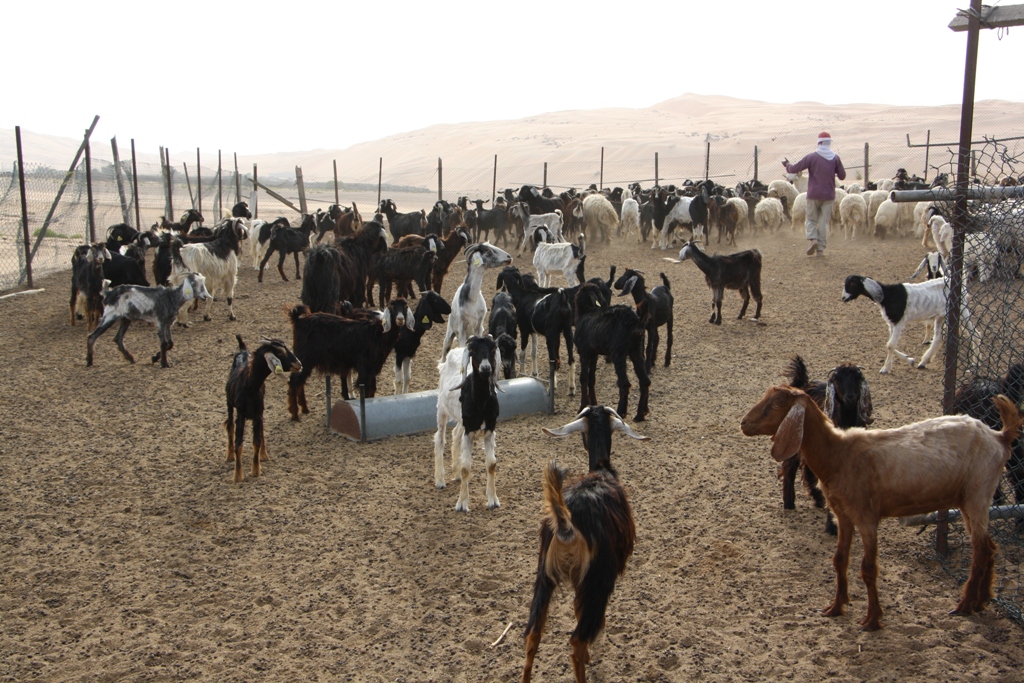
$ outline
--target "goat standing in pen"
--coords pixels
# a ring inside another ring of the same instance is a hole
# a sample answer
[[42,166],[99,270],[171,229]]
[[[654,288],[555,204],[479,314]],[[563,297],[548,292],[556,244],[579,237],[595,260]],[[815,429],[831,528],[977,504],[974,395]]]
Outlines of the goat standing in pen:
[[1020,411],[1005,395],[994,398],[1004,426],[999,433],[976,419],[960,415],[935,418],[889,430],[837,429],[805,392],[784,385],[771,388],[740,422],[744,435],[773,435],[772,458],[781,463],[797,451],[813,471],[838,522],[837,549],[833,559],[837,580],[835,598],[823,613],[828,617],[840,616],[849,602],[847,573],[854,528],[860,533],[864,550],[860,573],[868,592],[868,611],[860,625],[869,632],[881,628],[881,610],[877,587],[877,529],[881,519],[959,508],[972,544],[972,570],[954,614],[968,615],[982,610],[991,598],[996,546],[988,533],[989,507],[1023,420]]
[[401,328],[398,339],[394,347],[394,365],[395,371],[394,394],[408,394],[411,379],[411,363],[420,345],[422,337],[435,323],[440,324],[445,323],[444,315],[451,314],[451,308],[441,295],[431,290],[425,289],[412,317],[413,323]]
[[[830,371],[826,381],[810,380],[806,366],[802,358],[797,354],[782,374],[789,379],[789,386],[806,392],[839,429],[848,429],[854,427],[868,427],[873,421],[872,415],[873,407],[868,386],[860,367],[852,364],[841,364]],[[795,480],[797,469],[802,472],[804,484],[816,507],[826,509],[826,534],[837,535],[837,528],[821,491],[817,486],[818,478],[797,453],[779,465],[779,475],[783,482],[783,495],[784,509],[795,509]]]
[[260,476],[260,460],[269,460],[265,441],[263,416],[264,412],[265,381],[271,373],[300,372],[302,368],[301,363],[281,340],[263,338],[259,347],[253,353],[248,351],[241,336],[236,334],[239,349],[234,358],[225,388],[227,407],[227,418],[224,424],[228,438],[228,461],[234,461],[234,483],[242,482],[242,450],[245,420],[252,421],[253,460],[252,477]]
[[487,317],[487,303],[481,291],[483,276],[486,269],[500,267],[511,263],[512,257],[506,252],[488,243],[470,245],[464,252],[467,263],[467,273],[464,281],[456,290],[451,305],[452,311],[447,322],[447,327],[442,349],[441,361],[446,359],[455,337],[464,345],[470,336],[483,336]]
[[475,438],[482,438],[487,472],[486,496],[490,510],[501,506],[496,491],[495,425],[499,415],[498,390],[498,370],[501,366],[501,356],[496,343],[491,337],[474,337],[469,338],[465,348],[455,348],[438,364],[439,378],[437,408],[437,431],[434,438],[435,466],[435,486],[439,489],[446,487],[443,460],[448,420],[453,420],[455,424],[452,435],[452,472],[462,481],[455,511],[469,512],[469,499],[468,482],[471,471],[473,442]]
[[721,306],[725,289],[738,290],[744,301],[737,319],[743,319],[752,295],[756,303],[756,310],[751,320],[756,323],[760,317],[762,305],[761,278],[762,256],[758,249],[747,250],[730,255],[706,255],[692,239],[680,251],[678,261],[666,259],[675,262],[682,262],[691,259],[704,274],[706,283],[712,292],[712,312],[709,323],[720,325],[722,321]]
[[632,294],[638,315],[647,332],[647,343],[645,352],[646,368],[649,374],[652,370],[656,360],[659,342],[658,327],[665,325],[667,329],[667,335],[664,366],[670,367],[673,341],[673,314],[674,298],[671,292],[671,285],[664,273],[660,273],[663,284],[647,292],[642,270],[627,269],[613,285],[620,290],[620,296]]
[[575,594],[574,607],[577,624],[570,637],[572,652],[570,658],[577,683],[585,683],[590,645],[604,626],[607,607],[617,579],[624,572],[635,543],[635,526],[629,500],[610,461],[612,431],[621,431],[636,440],[649,440],[634,431],[611,409],[596,405],[585,408],[573,422],[554,430],[543,429],[548,434],[559,438],[580,431],[589,457],[589,473],[571,484],[563,485],[565,474],[552,459],[544,473],[544,519],[540,531],[540,549],[529,619],[525,634],[525,660],[522,682],[529,683],[554,590],[562,582],[571,583]]
[[103,309],[102,299],[103,281],[103,263],[110,258],[110,253],[102,242],[89,245],[82,245],[75,250],[72,259],[72,285],[70,301],[70,323],[75,326],[79,294],[84,298],[87,329],[91,331],[96,328]]
[[310,214],[305,214],[299,228],[294,228],[283,226],[274,226],[271,230],[267,250],[260,264],[259,270],[258,281],[262,283],[264,267],[270,258],[276,251],[279,255],[279,260],[277,266],[278,271],[284,281],[289,281],[283,270],[283,264],[289,253],[293,255],[295,263],[296,279],[301,279],[299,267],[299,253],[308,251],[310,244],[310,236],[317,228],[315,216]]

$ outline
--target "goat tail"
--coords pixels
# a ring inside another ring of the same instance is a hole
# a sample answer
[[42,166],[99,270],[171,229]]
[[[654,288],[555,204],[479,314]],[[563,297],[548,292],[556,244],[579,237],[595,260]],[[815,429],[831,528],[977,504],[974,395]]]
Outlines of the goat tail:
[[545,470],[543,486],[544,502],[544,514],[546,523],[552,530],[561,542],[570,543],[574,540],[576,532],[572,524],[572,516],[570,511],[567,507],[563,495],[563,483],[565,472],[558,466],[556,461],[552,459]]
[[781,375],[789,380],[789,385],[794,388],[805,389],[809,383],[809,374],[804,361],[800,355],[795,355],[786,366]]
[[1024,424],[1024,414],[1022,414],[1018,406],[1004,395],[1000,394],[994,399],[1002,421],[1003,428],[1000,434],[1000,439],[1008,449],[1011,445],[1020,435],[1021,426]]
[[242,337],[240,334],[236,334],[236,339],[238,343],[238,350],[243,351],[247,349]]
[[293,325],[297,324],[300,318],[304,315],[309,314],[309,308],[306,306],[301,304],[295,306],[288,311],[288,315]]
[[671,289],[670,282],[664,272],[659,273],[662,280],[664,286],[670,293]]

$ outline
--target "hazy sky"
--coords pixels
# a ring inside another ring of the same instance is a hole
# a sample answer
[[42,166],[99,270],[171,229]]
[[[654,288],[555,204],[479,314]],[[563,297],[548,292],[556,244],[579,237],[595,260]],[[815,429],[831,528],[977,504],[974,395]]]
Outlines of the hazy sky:
[[[642,108],[689,92],[774,102],[873,103],[927,105],[961,102],[967,34],[950,32],[946,25],[969,0],[912,0],[701,2],[679,1],[623,2],[353,2],[175,0],[169,1],[6,2],[3,12],[6,69],[0,127],[77,137],[99,113],[98,140],[135,138],[139,149],[154,152],[160,144],[181,151],[198,148],[249,153],[337,148],[435,124],[517,118],[551,111],[613,107]],[[993,30],[982,31],[976,99],[1024,100],[1024,81],[1016,75],[1024,59],[1023,26],[999,38]]]

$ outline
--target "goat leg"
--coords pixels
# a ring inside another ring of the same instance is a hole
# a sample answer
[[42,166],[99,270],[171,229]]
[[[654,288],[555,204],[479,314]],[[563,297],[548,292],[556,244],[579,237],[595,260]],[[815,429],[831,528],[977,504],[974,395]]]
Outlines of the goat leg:
[[834,600],[823,612],[825,616],[834,617],[843,615],[845,605],[850,603],[848,592],[848,567],[853,534],[853,523],[849,518],[836,514],[839,530],[837,541],[837,548],[833,558],[833,564],[836,575],[836,592]]
[[135,357],[128,351],[124,345],[124,337],[127,330],[131,323],[129,319],[125,318],[121,318],[119,329],[115,336],[115,342],[121,352],[128,361],[133,364],[135,363]]
[[779,476],[782,480],[783,484],[783,497],[784,509],[790,510],[795,509],[795,482],[796,474],[800,464],[800,455],[796,454],[784,461],[779,467]]

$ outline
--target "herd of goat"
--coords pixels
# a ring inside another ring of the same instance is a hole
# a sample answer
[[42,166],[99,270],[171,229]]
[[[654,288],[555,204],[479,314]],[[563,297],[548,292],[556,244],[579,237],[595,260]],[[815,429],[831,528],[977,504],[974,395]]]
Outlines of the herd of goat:
[[[608,278],[585,277],[587,239],[599,245],[617,237],[667,249],[680,229],[688,230],[677,261],[691,260],[702,271],[711,294],[711,324],[721,325],[724,289],[739,291],[742,320],[753,297],[755,322],[762,316],[761,253],[756,248],[721,256],[704,252],[713,227],[726,242],[803,223],[800,178],[722,188],[709,180],[676,187],[554,193],[531,186],[503,191],[488,210],[485,200],[438,201],[430,211],[399,213],[392,199],[382,200],[372,220],[364,220],[355,204],[304,215],[296,228],[286,219],[254,220],[243,201],[211,230],[197,211],[189,209],[178,223],[162,221],[146,232],[121,224],[109,228],[106,242],[80,246],[72,260],[71,326],[83,316],[89,329],[86,364],[93,365],[95,341],[117,322],[115,342],[127,361],[135,363],[123,340],[131,321],[155,323],[161,346],[151,359],[167,367],[173,325],[189,326],[189,310],[206,301],[205,320],[215,299],[227,302],[229,320],[245,243],[261,283],[265,266],[275,252],[281,279],[288,254],[293,254],[301,301],[289,306],[292,342],[264,338],[251,352],[240,335],[226,385],[228,450],[236,483],[241,481],[245,421],[252,422],[252,477],[268,455],[263,425],[265,380],[272,374],[289,373],[287,406],[292,420],[309,411],[304,389],[309,374],[338,375],[347,400],[358,385],[371,398],[386,360],[393,355],[396,395],[409,391],[412,359],[432,325],[446,325],[439,368],[434,485],[444,488],[447,424],[453,422],[451,471],[461,486],[455,509],[468,512],[472,447],[482,440],[485,455],[487,507],[497,508],[495,436],[500,380],[527,374],[538,375],[537,344],[544,337],[556,390],[564,340],[570,395],[580,394],[579,417],[550,435],[583,434],[590,473],[570,484],[553,460],[544,473],[540,556],[526,636],[526,659],[522,679],[528,682],[554,587],[566,581],[574,588],[577,625],[570,638],[575,678],[584,681],[589,645],[602,627],[608,598],[632,551],[636,533],[629,501],[610,459],[611,431],[646,440],[623,422],[632,385],[626,364],[631,364],[640,391],[634,421],[648,418],[650,387],[664,328],[664,367],[672,359],[674,295],[666,274],[651,288],[641,270],[612,268]],[[959,507],[970,531],[974,561],[956,614],[979,612],[992,595],[994,545],[987,532],[988,511],[1008,459],[1016,503],[1024,502],[1024,452],[1019,435],[1024,365],[1014,364],[1004,378],[975,381],[957,393],[955,415],[888,430],[869,430],[873,410],[867,381],[860,367],[841,363],[822,380],[811,380],[804,361],[796,356],[785,371],[786,383],[771,389],[741,422],[744,435],[771,435],[786,508],[793,508],[798,470],[817,506],[826,508],[826,531],[837,535],[835,599],[824,613],[838,616],[849,601],[846,575],[854,527],[864,540],[862,577],[869,590],[864,629],[881,628],[876,582],[877,526],[881,518]],[[937,205],[893,204],[886,190],[913,185],[914,180],[899,174],[880,189],[853,187],[837,190],[833,225],[851,237],[867,229],[879,236],[916,230],[938,250],[921,261],[930,278],[924,283],[884,284],[853,274],[844,283],[843,301],[865,296],[876,303],[891,331],[882,373],[890,373],[894,356],[924,368],[936,351],[947,305],[943,263],[948,260],[952,231]],[[973,264],[982,282],[1006,270],[1007,246],[981,234],[965,243],[965,264]],[[932,343],[920,362],[895,348],[905,325],[916,320],[933,325]],[[619,392],[616,409],[602,407],[594,389],[599,357],[613,364]],[[449,303],[439,292],[456,258],[465,262],[466,275]],[[509,247],[532,251],[535,275],[513,265]],[[488,305],[481,288],[488,273],[496,275],[497,292]],[[962,322],[973,337],[968,296],[964,295]],[[633,305],[612,305],[615,293],[632,297]],[[145,269],[147,250],[152,250],[152,287]]]

